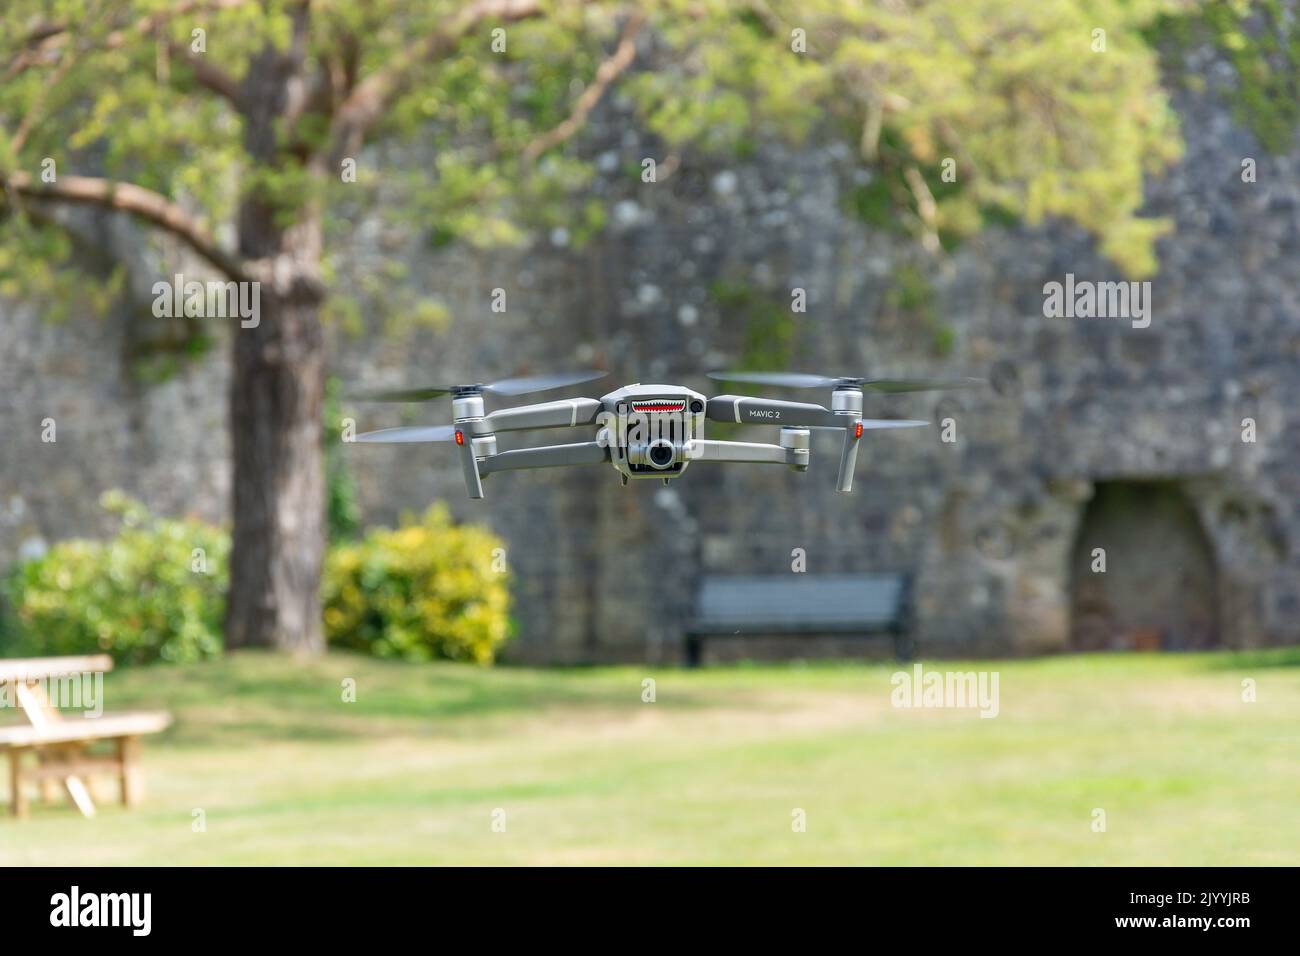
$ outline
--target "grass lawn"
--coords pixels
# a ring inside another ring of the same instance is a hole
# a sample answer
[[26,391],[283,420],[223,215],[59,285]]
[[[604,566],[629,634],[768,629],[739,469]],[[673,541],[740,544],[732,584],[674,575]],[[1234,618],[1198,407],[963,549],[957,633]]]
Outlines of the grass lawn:
[[[129,813],[106,799],[97,818],[83,821],[68,804],[33,804],[32,820],[0,819],[0,865],[23,864],[1086,864],[1300,864],[1300,657],[1292,651],[1248,655],[1098,656],[932,666],[942,670],[990,669],[999,672],[1000,713],[984,720],[974,710],[900,709],[890,706],[892,664],[740,667],[689,672],[667,668],[551,670],[396,664],[343,655],[308,662],[250,652],[200,666],[159,666],[108,675],[107,710],[167,707],[177,719],[171,731],[145,742],[146,803]],[[356,679],[357,702],[341,702],[343,679]],[[642,703],[642,680],[655,678],[657,701]],[[806,833],[791,830],[795,807],[806,812]],[[1093,832],[1093,808],[1104,809],[1106,832]],[[1255,680],[1257,701],[1241,700],[1245,678]],[[207,831],[193,832],[193,812],[202,809]],[[493,832],[493,812],[505,811],[505,832]]]

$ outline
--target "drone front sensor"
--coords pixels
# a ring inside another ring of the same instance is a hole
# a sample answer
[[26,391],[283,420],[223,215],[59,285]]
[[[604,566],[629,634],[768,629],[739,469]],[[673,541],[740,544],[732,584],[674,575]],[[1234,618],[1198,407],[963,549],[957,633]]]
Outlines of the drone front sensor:
[[[632,479],[656,478],[668,483],[695,461],[784,464],[801,473],[809,467],[811,428],[837,429],[844,433],[837,487],[843,493],[851,490],[858,445],[865,431],[929,425],[924,421],[862,418],[864,390],[899,392],[970,387],[979,381],[890,380],[764,372],[709,373],[709,378],[788,387],[831,387],[831,407],[750,396],[721,395],[710,398],[683,386],[628,384],[597,399],[574,398],[501,409],[485,414],[483,393],[515,396],[603,378],[604,372],[582,371],[557,375],[521,377],[489,383],[380,392],[360,397],[382,401],[423,401],[450,394],[454,421],[453,425],[393,428],[358,435],[356,441],[370,443],[407,443],[455,441],[470,498],[483,498],[482,480],[498,471],[608,463],[619,473],[624,486]],[[496,432],[593,425],[597,430],[592,441],[497,451]],[[712,440],[704,437],[706,421],[780,426],[779,444]]]

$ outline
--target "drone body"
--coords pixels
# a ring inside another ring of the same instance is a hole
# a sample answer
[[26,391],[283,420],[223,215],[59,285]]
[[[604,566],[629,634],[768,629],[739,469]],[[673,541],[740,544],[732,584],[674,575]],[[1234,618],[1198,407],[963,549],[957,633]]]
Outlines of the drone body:
[[[858,445],[865,431],[927,425],[922,421],[862,418],[864,388],[892,392],[969,386],[974,380],[949,383],[842,378],[774,373],[710,373],[710,377],[761,384],[833,388],[830,406],[730,394],[711,397],[679,385],[632,384],[595,398],[577,398],[485,411],[483,394],[515,395],[593,380],[605,373],[585,372],[564,375],[514,379],[494,383],[380,393],[366,397],[384,401],[424,401],[439,395],[451,395],[454,423],[445,426],[392,428],[358,435],[358,442],[455,442],[470,498],[483,498],[483,479],[498,471],[608,463],[619,473],[625,486],[631,479],[658,478],[666,483],[681,476],[695,461],[784,464],[799,472],[808,471],[811,428],[836,429],[843,435],[837,490],[850,492]],[[504,431],[589,426],[596,430],[590,441],[498,451],[497,434]],[[780,427],[778,444],[706,439],[706,421]]]

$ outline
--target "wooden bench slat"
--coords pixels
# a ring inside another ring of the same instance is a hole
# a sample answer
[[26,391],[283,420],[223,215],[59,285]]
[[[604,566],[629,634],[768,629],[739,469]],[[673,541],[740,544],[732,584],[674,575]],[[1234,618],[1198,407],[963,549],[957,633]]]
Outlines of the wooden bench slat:
[[20,680],[38,680],[49,677],[90,672],[106,672],[113,669],[113,660],[107,655],[89,655],[85,656],[0,660],[0,682]]
[[110,757],[82,757],[72,761],[49,763],[23,769],[22,775],[25,780],[36,782],[51,780],[60,781],[70,776],[89,777],[120,772],[120,762],[115,755]]
[[69,718],[42,728],[27,726],[0,727],[0,747],[26,747],[46,744],[84,740],[107,739],[156,733],[171,725],[171,716],[163,712],[136,712],[101,716],[97,718]]

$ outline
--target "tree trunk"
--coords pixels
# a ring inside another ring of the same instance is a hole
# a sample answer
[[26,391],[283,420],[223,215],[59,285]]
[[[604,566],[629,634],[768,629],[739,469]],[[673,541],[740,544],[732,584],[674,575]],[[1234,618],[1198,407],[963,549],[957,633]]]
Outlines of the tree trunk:
[[226,633],[228,647],[264,647],[313,653],[324,650],[319,591],[324,549],[325,486],[322,441],[325,355],[318,300],[311,296],[267,294],[263,285],[261,321],[255,328],[236,328],[230,405],[233,461],[233,537]]
[[[239,252],[260,280],[261,316],[256,326],[235,328],[230,402],[233,469],[233,531],[226,637],[228,647],[261,647],[317,653],[324,649],[319,590],[324,551],[325,480],[322,442],[325,359],[320,313],[324,292],[321,282],[321,211],[309,202],[295,209],[285,206],[259,184],[253,184],[241,201],[238,218]],[[294,40],[286,50],[271,44],[251,60],[242,88],[245,146],[251,159],[263,169],[293,169],[303,160],[283,142],[284,127],[307,68],[305,52],[311,8],[304,3],[293,10]]]

